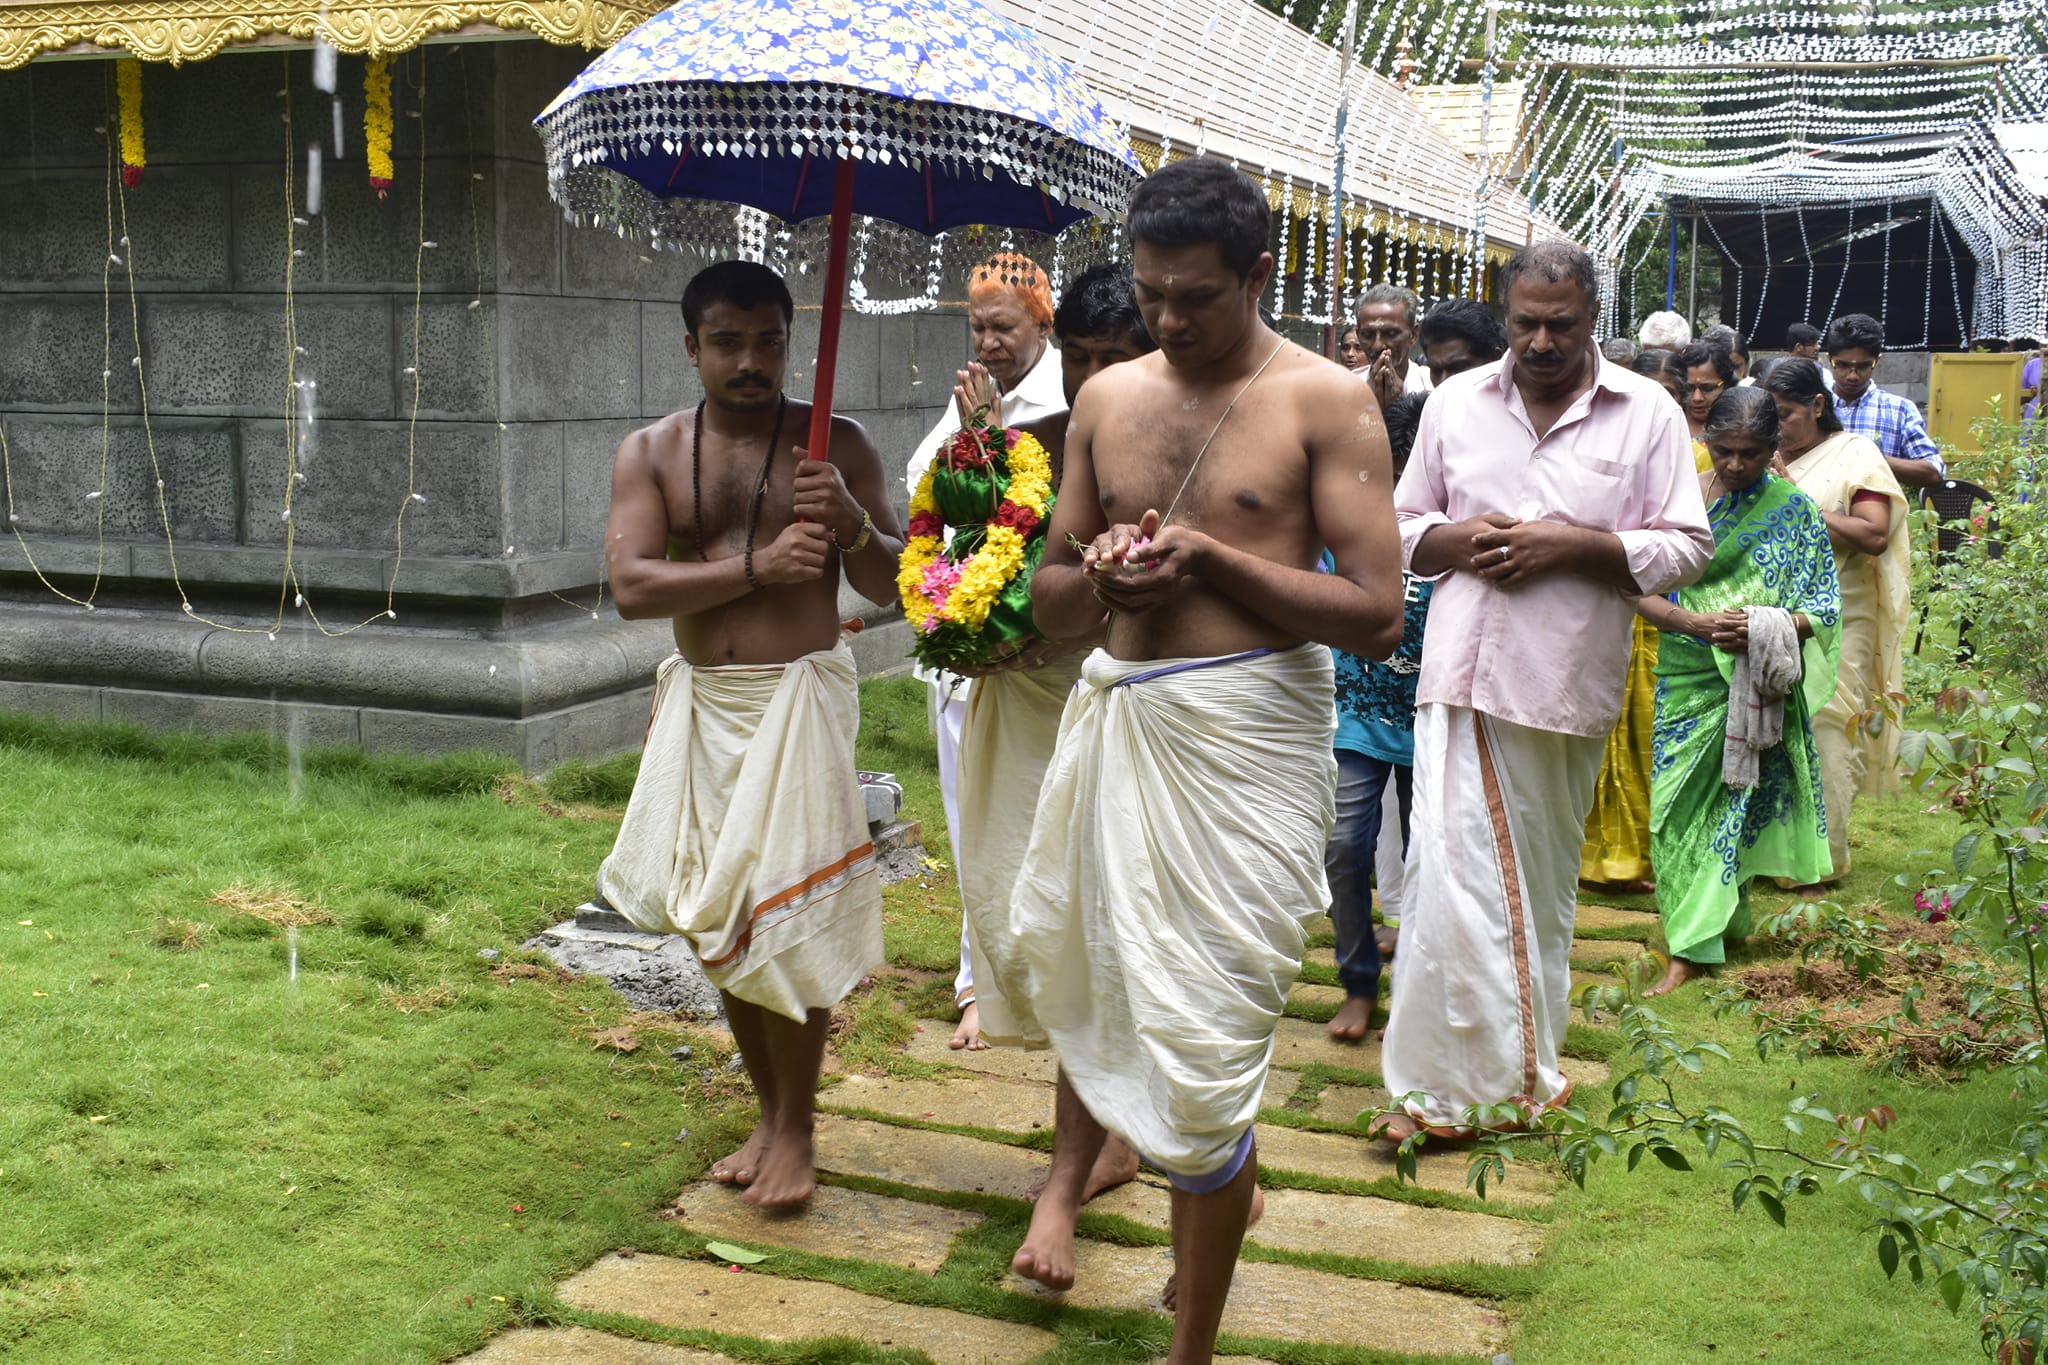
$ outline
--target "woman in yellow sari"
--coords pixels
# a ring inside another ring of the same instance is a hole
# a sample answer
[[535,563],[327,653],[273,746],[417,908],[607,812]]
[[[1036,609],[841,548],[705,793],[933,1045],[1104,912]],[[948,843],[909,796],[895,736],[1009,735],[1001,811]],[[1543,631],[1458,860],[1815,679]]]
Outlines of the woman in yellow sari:
[[[1656,890],[1650,844],[1650,791],[1659,631],[1639,616],[1634,622],[1622,713],[1608,739],[1581,850],[1581,881],[1625,893],[1646,893]],[[1632,368],[1659,380],[1687,413],[1697,469],[1705,474],[1713,465],[1700,435],[1707,409],[1733,379],[1733,369],[1725,354],[1698,343],[1677,352],[1647,350],[1640,353]],[[1701,384],[1720,378],[1725,367],[1725,381],[1697,404],[1692,382],[1696,374]]]
[[1857,795],[1885,795],[1897,790],[1897,701],[1902,689],[1902,639],[1909,612],[1910,556],[1905,495],[1878,449],[1867,438],[1844,431],[1816,363],[1793,357],[1776,363],[1760,385],[1774,396],[1780,417],[1779,471],[1819,506],[1836,559],[1842,608],[1840,654],[1835,695],[1812,722],[1824,786],[1833,882],[1851,867],[1848,836],[1852,803]]

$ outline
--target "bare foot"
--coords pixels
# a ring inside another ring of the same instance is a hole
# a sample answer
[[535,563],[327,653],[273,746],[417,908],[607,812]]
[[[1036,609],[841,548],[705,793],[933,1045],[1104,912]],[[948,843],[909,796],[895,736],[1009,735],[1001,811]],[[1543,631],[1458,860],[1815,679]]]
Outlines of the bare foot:
[[1363,996],[1347,996],[1345,1003],[1326,1026],[1328,1035],[1335,1040],[1355,1042],[1361,1041],[1369,1030],[1375,1002],[1375,998]]
[[[1259,1223],[1265,1211],[1265,1200],[1262,1189],[1255,1184],[1246,1224],[1247,1233]],[[1174,1311],[1177,1303],[1177,1274],[1170,1275],[1161,1292],[1162,1306],[1169,1312]]]
[[771,1135],[767,1124],[763,1122],[757,1126],[740,1148],[712,1164],[709,1174],[715,1182],[745,1187],[752,1184],[770,1147]]
[[989,1050],[989,1044],[980,1037],[978,1005],[971,1000],[963,1007],[960,1021],[949,1041],[949,1047],[954,1050]]
[[1395,955],[1398,946],[1399,926],[1382,924],[1374,927],[1373,931],[1377,948],[1382,959],[1390,959]]
[[1074,1231],[1076,1211],[1054,1208],[1050,1201],[1040,1200],[1036,1205],[1026,1237],[1013,1258],[1012,1269],[1016,1274],[1035,1281],[1054,1291],[1064,1291],[1072,1287],[1075,1279]]
[[1661,978],[1642,992],[1646,998],[1658,997],[1669,993],[1691,980],[1707,975],[1707,967],[1679,957],[1673,957]]
[[760,1161],[751,1183],[742,1197],[748,1203],[765,1208],[786,1208],[800,1205],[810,1198],[815,1188],[814,1155],[811,1134],[802,1130],[778,1134]]
[[[1083,1203],[1089,1202],[1102,1193],[1134,1179],[1141,1164],[1136,1150],[1119,1138],[1108,1134],[1092,1166],[1084,1188]],[[1038,1174],[1027,1188],[1026,1199],[1036,1203],[1052,1174],[1049,1166]]]

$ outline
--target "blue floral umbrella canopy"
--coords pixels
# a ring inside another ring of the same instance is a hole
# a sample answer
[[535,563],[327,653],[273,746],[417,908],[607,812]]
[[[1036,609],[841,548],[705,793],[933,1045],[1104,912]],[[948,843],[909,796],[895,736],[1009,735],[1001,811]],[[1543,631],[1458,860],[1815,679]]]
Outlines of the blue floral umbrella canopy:
[[1053,233],[1090,216],[1119,217],[1142,168],[1092,93],[1026,29],[968,0],[692,0],[647,20],[586,69],[536,121],[546,149],[552,195],[570,211],[654,236],[695,236],[708,200],[748,205],[793,224],[827,215],[833,207],[837,161],[859,165],[853,211],[927,235],[974,224]]
[[976,224],[1051,234],[1092,215],[1119,217],[1143,168],[1072,69],[1045,51],[1028,31],[970,0],[686,0],[640,25],[584,71],[535,121],[545,148],[551,195],[576,215],[662,239],[706,242],[735,231],[728,205],[745,204],[792,224],[829,214],[826,272],[808,451],[827,445],[851,221],[855,212],[924,235]]

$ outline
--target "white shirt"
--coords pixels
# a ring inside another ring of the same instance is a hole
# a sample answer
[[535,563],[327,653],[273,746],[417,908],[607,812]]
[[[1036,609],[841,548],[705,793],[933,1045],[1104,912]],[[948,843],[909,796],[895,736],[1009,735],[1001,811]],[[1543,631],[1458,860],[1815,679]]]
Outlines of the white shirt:
[[[1017,427],[1066,411],[1061,359],[1056,349],[1048,342],[1039,359],[1014,388],[999,395],[994,416],[1006,428]],[[912,497],[943,443],[961,428],[958,413],[949,392],[947,403],[936,424],[913,451],[907,467],[906,484]]]

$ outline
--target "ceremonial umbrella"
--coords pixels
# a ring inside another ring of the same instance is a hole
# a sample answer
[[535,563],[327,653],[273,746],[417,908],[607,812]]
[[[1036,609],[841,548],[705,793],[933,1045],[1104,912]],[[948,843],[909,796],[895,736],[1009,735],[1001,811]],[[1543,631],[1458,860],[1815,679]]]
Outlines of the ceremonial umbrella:
[[535,121],[546,151],[551,196],[577,216],[673,242],[732,233],[732,204],[750,206],[793,225],[829,215],[823,306],[808,452],[822,459],[827,440],[849,238],[855,213],[925,237],[973,224],[1052,234],[1088,217],[1119,217],[1142,168],[1094,95],[1025,29],[970,0],[686,0],[642,23],[584,71]]

